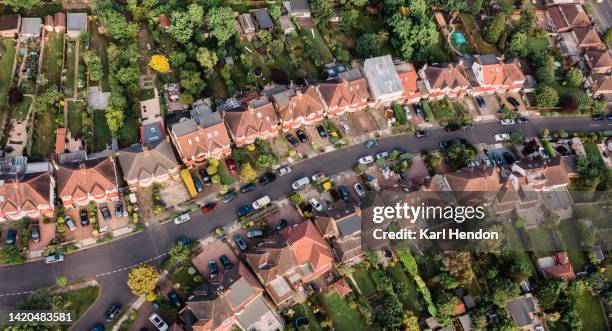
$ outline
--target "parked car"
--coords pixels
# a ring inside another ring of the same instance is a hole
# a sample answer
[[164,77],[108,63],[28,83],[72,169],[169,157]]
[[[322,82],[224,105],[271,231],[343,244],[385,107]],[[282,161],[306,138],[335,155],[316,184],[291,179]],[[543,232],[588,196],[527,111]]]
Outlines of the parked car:
[[608,114],[606,118],[607,118],[608,121],[612,121],[612,114]]
[[197,177],[193,176],[192,178],[194,183],[195,189],[196,187],[197,192],[201,192],[203,191],[203,187],[202,183]]
[[354,186],[354,188],[357,194],[360,198],[364,198],[366,195],[365,189],[363,187],[360,183],[355,183]]
[[205,169],[201,169],[199,172],[201,178],[204,183],[204,185],[208,186],[212,184],[212,180],[210,176],[207,173]]
[[467,130],[472,129],[474,128],[474,124],[470,122],[466,123],[463,123],[461,126],[462,131],[463,130]]
[[228,157],[225,161],[227,167],[231,173],[237,173],[238,171],[238,167],[236,163],[233,159],[229,158]]
[[431,136],[431,131],[427,130],[419,130],[415,132],[415,134],[416,138],[420,138],[427,137]]
[[529,120],[528,118],[523,116],[524,117],[520,117],[516,119],[516,123],[519,124],[523,124],[528,122]]
[[516,160],[514,156],[509,152],[503,152],[502,155],[507,164],[513,164]]
[[203,213],[207,213],[210,212],[214,210],[218,207],[218,204],[215,202],[207,202],[209,203],[205,203],[201,208],[201,210]]
[[88,214],[87,210],[83,209],[79,211],[80,222],[82,226],[88,226],[89,224]]
[[182,245],[184,246],[188,245],[192,243],[192,240],[186,237],[181,237],[177,242]]
[[118,218],[122,217],[124,212],[123,203],[119,202],[118,201],[115,205],[115,216]]
[[348,202],[350,198],[350,194],[348,188],[345,186],[340,186],[339,189],[339,191],[343,200],[346,202]]
[[178,216],[173,219],[174,224],[180,224],[189,221],[191,218],[189,213],[185,213],[183,214]]
[[519,103],[514,97],[510,96],[508,98],[507,96],[507,101],[514,107],[519,107],[520,104]]
[[423,116],[423,112],[421,106],[419,104],[415,104],[413,105],[415,113],[418,116]]
[[64,220],[67,227],[68,227],[69,231],[75,231],[77,228],[74,222],[71,218],[70,216],[65,216]]
[[247,237],[250,238],[250,239],[263,237],[263,231],[259,229],[255,229],[247,231]]
[[325,173],[323,171],[319,171],[311,176],[312,181],[315,182],[322,179],[326,177]]
[[12,245],[16,243],[16,241],[17,231],[13,229],[9,229],[7,232],[6,239],[6,244],[8,245]]
[[266,196],[261,197],[253,202],[252,205],[253,209],[257,210],[258,209],[262,208],[269,204],[270,204],[271,200],[268,195],[264,195]]
[[167,331],[169,328],[168,324],[156,313],[152,313],[149,317],[149,321],[160,331]]
[[476,96],[475,98],[479,107],[482,108],[486,107],[486,103],[483,97],[479,96]]
[[63,262],[64,258],[64,256],[63,254],[55,253],[57,254],[50,255],[46,257],[45,258],[45,263],[48,264],[54,263]]
[[365,165],[370,164],[374,162],[374,158],[370,155],[366,155],[368,156],[364,156],[358,159],[358,163],[363,164]]
[[247,247],[246,243],[243,238],[240,234],[237,234],[233,236],[233,239],[235,243],[241,251],[245,251],[248,247]]
[[304,177],[294,182],[293,181],[292,186],[293,190],[297,190],[304,187],[310,183],[310,179],[308,177]]
[[316,128],[318,133],[321,138],[327,138],[328,136],[327,132],[323,125],[317,125]]
[[286,134],[285,139],[294,147],[298,145],[299,145],[299,143],[298,141],[294,136],[290,134]]
[[115,319],[115,318],[121,311],[121,307],[119,304],[115,304],[110,307],[105,316],[105,320],[108,322],[110,322]]
[[235,191],[231,191],[227,193],[226,193],[223,198],[223,204],[228,203],[236,199],[237,199],[237,194]]
[[171,302],[178,308],[182,307],[182,303],[178,295],[175,291],[172,291],[168,293],[168,297]]
[[30,233],[31,241],[34,243],[36,243],[40,241],[40,234],[39,227],[36,225],[31,228],[31,235]]
[[351,130],[349,126],[343,121],[340,121],[339,124],[340,128],[347,134],[351,132]]
[[218,271],[216,262],[214,260],[210,260],[208,263],[209,270],[210,272],[210,276],[213,277],[217,275]]
[[240,187],[240,192],[243,193],[247,193],[252,191],[256,189],[256,187],[257,187],[255,183],[249,183]]
[[310,205],[317,211],[321,212],[324,209],[321,203],[315,198],[311,198],[309,201]]
[[105,329],[105,328],[104,324],[100,323],[98,323],[94,325],[90,330],[91,331],[104,331]]
[[282,218],[281,218],[275,227],[276,231],[279,231],[286,227],[288,225],[288,221],[286,219]]
[[291,173],[291,171],[292,171],[290,166],[286,166],[279,168],[277,171],[278,175],[281,176]]
[[402,107],[403,109],[407,119],[409,120],[413,117],[412,116],[409,106],[406,104]]
[[592,115],[592,120],[599,121],[604,120],[604,115],[601,113],[597,113]]
[[100,208],[100,210],[104,220],[109,221],[110,221],[112,217],[107,205],[101,205]]
[[301,143],[305,143],[308,142],[308,137],[304,131],[300,129],[298,129],[297,131],[296,129],[296,134]]
[[500,142],[502,142],[510,139],[510,135],[505,133],[501,133],[503,134],[498,134],[494,135],[494,137],[495,141]]
[[457,124],[447,124],[449,125],[445,126],[445,130],[448,132],[452,132],[457,131],[461,129],[461,126]]
[[513,125],[517,123],[512,119],[502,119],[500,122],[500,124],[505,126],[508,125]]
[[246,215],[252,212],[253,210],[253,208],[249,205],[244,205],[242,206],[236,210],[236,213],[238,217],[241,217]]
[[220,261],[224,269],[227,270],[231,269],[233,266],[233,264],[229,258],[225,255],[221,255],[219,258]]
[[380,143],[376,140],[372,139],[371,140],[367,140],[365,143],[365,147],[368,148],[373,148],[378,146],[379,144]]
[[272,182],[276,179],[276,175],[272,172],[267,172],[259,178],[258,182],[263,186],[264,186]]

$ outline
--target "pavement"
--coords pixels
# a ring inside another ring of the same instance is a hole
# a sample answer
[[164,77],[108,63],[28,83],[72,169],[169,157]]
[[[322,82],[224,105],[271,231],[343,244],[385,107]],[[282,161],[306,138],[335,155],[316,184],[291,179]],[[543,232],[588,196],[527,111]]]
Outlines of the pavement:
[[604,0],[600,3],[591,0],[590,3],[593,9],[593,16],[597,21],[602,33],[608,28],[612,27],[612,1],[608,0]]
[[235,209],[245,204],[250,204],[253,200],[266,194],[274,201],[288,194],[291,190],[291,182],[322,169],[329,175],[352,169],[359,157],[400,147],[411,153],[418,153],[425,150],[436,150],[440,141],[448,139],[465,138],[472,144],[493,143],[493,135],[499,133],[510,133],[521,128],[527,137],[538,135],[545,127],[552,132],[561,130],[572,131],[589,131],[612,130],[612,122],[604,121],[595,122],[588,118],[534,118],[528,124],[503,127],[498,122],[478,123],[474,129],[449,133],[440,129],[434,130],[431,137],[418,139],[410,135],[399,135],[382,138],[378,147],[373,149],[366,149],[362,143],[310,158],[292,167],[292,173],[278,178],[274,183],[245,194],[240,194],[237,200],[227,206],[223,205],[208,214],[203,214],[199,211],[192,214],[192,220],[177,226],[171,222],[160,224],[152,223],[146,230],[109,243],[68,254],[63,263],[47,265],[41,260],[30,262],[23,265],[0,267],[0,309],[14,307],[15,302],[36,289],[53,285],[57,276],[64,275],[70,280],[89,278],[97,280],[101,285],[102,294],[99,299],[72,330],[86,330],[98,322],[102,322],[106,311],[112,304],[119,303],[126,308],[134,299],[126,285],[127,274],[132,267],[144,262],[159,266],[165,257],[167,247],[182,236],[195,239],[207,236],[217,227],[232,224],[235,220]]

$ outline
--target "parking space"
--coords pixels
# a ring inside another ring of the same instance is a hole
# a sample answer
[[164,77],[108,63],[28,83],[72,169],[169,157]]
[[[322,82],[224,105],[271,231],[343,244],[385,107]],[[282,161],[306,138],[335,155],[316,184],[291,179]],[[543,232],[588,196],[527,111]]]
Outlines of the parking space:
[[265,216],[264,219],[270,229],[275,229],[281,220],[281,219],[285,219],[287,222],[287,226],[292,226],[292,225],[300,223],[303,219],[302,215],[298,211],[298,210],[292,207],[287,199],[276,202],[280,206],[275,213]]
[[368,134],[377,131],[378,127],[375,120],[370,112],[371,111],[360,111],[358,112],[352,113],[349,115],[350,123],[348,123],[352,130],[353,128],[358,136],[359,135]]
[[483,95],[481,96],[484,101],[484,107],[480,107],[477,102],[475,98],[471,97],[466,98],[476,107],[478,114],[475,118],[475,120],[486,120],[495,119],[498,115],[501,107],[499,103],[497,95],[494,94],[490,95]]
[[[37,223],[32,224],[38,224],[40,237],[40,242],[35,243],[30,240],[29,246],[29,250],[32,252],[37,251],[44,250],[47,245],[55,238],[56,226],[54,222],[44,223],[41,219]],[[33,228],[31,224],[30,229]]]
[[[505,93],[507,94],[502,94],[499,96],[501,101],[502,105],[505,105],[508,109],[512,110],[516,110],[520,112],[526,112],[527,110],[524,102],[522,99],[521,95],[518,93]],[[510,101],[513,99],[509,99],[512,98],[518,103],[517,107],[513,106]]]
[[508,148],[502,147],[500,148],[496,148],[488,149],[486,154],[493,163],[505,165],[506,164],[511,164],[518,159],[516,157]]
[[[76,229],[72,231],[66,225],[64,235],[66,240],[69,241],[75,240],[73,241],[79,242],[83,240],[91,238],[93,236],[91,232],[93,229],[91,225],[91,220],[89,220],[89,225],[85,226],[81,224],[80,216],[79,214],[81,209],[87,211],[87,207],[83,207],[81,208],[74,208],[70,210],[65,210],[65,220],[69,216],[74,223],[76,227]],[[99,220],[101,217],[99,215]]]
[[192,259],[192,263],[201,275],[206,279],[210,279],[210,274],[209,261],[215,261],[218,269],[218,274],[222,274],[224,270],[222,263],[219,261],[219,257],[223,255],[227,256],[231,262],[236,266],[239,262],[238,257],[234,253],[231,247],[226,243],[219,240],[215,240],[209,243],[202,244],[202,250],[196,257]]

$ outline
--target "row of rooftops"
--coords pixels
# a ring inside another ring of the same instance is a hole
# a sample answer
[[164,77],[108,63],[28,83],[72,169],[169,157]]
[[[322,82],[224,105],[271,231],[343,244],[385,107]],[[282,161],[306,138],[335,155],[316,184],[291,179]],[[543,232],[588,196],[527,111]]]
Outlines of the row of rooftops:
[[[25,37],[36,37],[40,35],[43,21],[40,17],[26,17],[22,18],[19,14],[0,15],[0,34],[4,36],[15,36],[19,35]],[[54,15],[47,15],[44,20],[44,26],[49,31],[54,30],[57,32],[65,31],[77,34],[87,30],[87,13],[67,13],[59,12]]]

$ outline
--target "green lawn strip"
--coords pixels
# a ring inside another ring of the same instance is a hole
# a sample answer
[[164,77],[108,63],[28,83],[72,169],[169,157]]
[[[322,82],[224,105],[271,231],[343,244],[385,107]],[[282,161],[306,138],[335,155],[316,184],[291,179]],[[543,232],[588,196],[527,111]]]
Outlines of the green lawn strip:
[[316,45],[317,51],[321,57],[321,58],[324,63],[329,63],[333,61],[333,56],[327,46],[325,41],[317,30],[313,28],[307,28],[309,29],[304,29],[302,35],[305,40],[312,40],[314,41],[313,45]]
[[597,296],[593,296],[589,290],[585,290],[577,299],[577,309],[580,317],[583,324],[583,330],[607,330],[607,325]]
[[594,225],[600,229],[605,228],[612,228],[612,223],[609,221],[607,212],[603,209],[593,205],[589,204],[576,204],[574,207],[575,218],[580,218],[589,219]]
[[47,39],[45,43],[45,47],[43,59],[42,69],[50,83],[59,86],[61,78],[61,71],[63,59],[64,33],[57,33],[51,32],[47,34]]
[[548,46],[548,42],[547,38],[542,38],[528,37],[526,43],[525,47],[527,50],[528,54],[537,54],[547,49],[549,45]]
[[75,55],[76,50],[74,41],[67,41],[66,55],[67,53],[65,65],[66,71],[66,80],[64,83],[64,90],[65,94],[69,97],[73,97],[73,90],[75,82],[75,77],[74,73],[75,67]]
[[111,143],[111,134],[106,121],[105,111],[101,110],[95,110],[93,117],[93,125],[94,147],[94,151],[101,151],[105,149],[107,145]]
[[527,231],[535,245],[535,250],[538,257],[542,257],[549,256],[556,251],[554,241],[551,235],[550,231],[543,226],[528,230]]
[[110,86],[108,81],[108,77],[109,69],[107,48],[109,43],[105,36],[99,34],[94,19],[90,23],[90,29],[89,27],[90,35],[90,48],[96,52],[100,57],[102,62],[103,70],[103,76],[101,81],[102,89],[105,93],[106,92],[110,91]]
[[7,98],[10,87],[12,80],[11,76],[15,53],[16,42],[12,39],[2,38],[2,46],[4,47],[5,53],[0,58],[0,118],[6,109],[7,105]]
[[406,284],[408,291],[404,295],[398,294],[398,296],[404,308],[409,309],[418,315],[424,307],[419,293],[414,280],[407,275],[401,263],[397,263],[395,266],[387,268],[386,270],[388,274],[395,282],[400,283]]
[[334,328],[338,330],[350,330],[352,331],[367,330],[366,325],[360,313],[354,309],[351,308],[346,301],[341,298],[336,292],[328,295],[322,294],[317,297],[318,301],[325,307],[326,314],[332,319]]
[[43,113],[37,113],[34,121],[33,138],[31,154],[38,156],[48,157],[55,151],[56,109],[53,107],[48,107]]
[[376,286],[368,270],[362,267],[358,267],[353,270],[353,278],[355,279],[356,285],[360,290],[363,297],[368,297],[376,292]]
[[60,294],[64,303],[70,302],[71,303],[68,309],[76,313],[77,318],[81,316],[87,309],[89,307],[94,303],[98,296],[100,289],[96,286],[92,286]]
[[21,102],[17,104],[13,104],[9,106],[11,109],[11,117],[14,119],[18,119],[25,120],[27,116],[30,106],[32,102],[32,98],[26,96]]
[[[209,94],[216,98],[227,98],[228,95],[225,84],[221,75],[217,73],[217,74],[213,75],[207,82],[207,89],[209,89]],[[238,86],[237,87],[239,89],[243,89]],[[233,81],[236,82],[236,80]]]
[[565,220],[559,223],[558,229],[561,234],[567,252],[569,256],[570,261],[576,273],[577,272],[582,271],[588,262],[587,256],[580,244],[580,234],[576,226],[575,227],[575,222],[579,222],[579,220]]
[[83,109],[81,101],[69,101],[67,105],[67,112],[68,128],[73,138],[77,138],[81,136],[82,132],[82,115]]
[[517,229],[511,224],[505,224],[505,231],[507,235],[508,241],[510,244],[509,249],[514,253],[516,257],[525,261],[530,267],[532,275],[537,275],[538,273],[537,267],[533,264],[532,260],[527,252],[527,250],[523,244],[523,243]]
[[188,272],[189,268],[193,266],[189,264],[190,265],[183,266],[176,269],[171,273],[169,274],[169,278],[175,288],[179,290],[184,293],[188,293],[194,289],[202,283],[197,281],[193,278],[199,274],[190,275]]
[[445,43],[442,39],[442,36],[440,36],[438,42],[434,44],[432,44],[429,50],[429,56],[431,61],[434,62],[440,63],[444,62],[448,62],[452,59],[448,51],[445,47]]
[[504,9],[504,12],[508,12],[514,9],[514,0],[496,0],[497,4]]
[[593,160],[598,163],[600,164],[598,165],[604,168],[606,167],[601,155],[601,154],[596,144],[590,143],[585,143],[584,146],[585,151],[586,155],[589,159]]
[[302,329],[306,330],[315,331],[321,331],[323,330],[317,320],[312,310],[308,305],[304,304],[293,305],[291,309],[294,311],[294,314],[288,322],[292,328],[292,329],[296,330],[295,325],[296,320],[301,317],[305,317],[308,321],[307,327],[302,326]]
[[151,89],[146,89],[140,90],[140,101],[144,101],[149,100],[154,98],[154,91],[151,87]]

